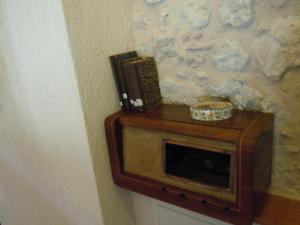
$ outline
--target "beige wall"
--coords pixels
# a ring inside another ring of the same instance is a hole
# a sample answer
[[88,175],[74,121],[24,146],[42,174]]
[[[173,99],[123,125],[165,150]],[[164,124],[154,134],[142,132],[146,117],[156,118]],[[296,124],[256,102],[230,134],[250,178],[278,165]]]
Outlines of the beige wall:
[[85,125],[67,35],[61,2],[57,0],[45,0],[41,1],[31,0],[1,0],[0,9],[0,221],[2,225],[98,225],[103,224],[91,159]]
[[104,131],[104,119],[110,114],[119,109],[116,91],[111,70],[108,59],[109,55],[131,49],[132,43],[130,23],[132,0],[63,0],[65,14],[75,66],[84,114],[93,158],[94,166],[105,225],[127,225],[134,224],[134,218],[130,199],[127,191],[117,188],[112,182]]

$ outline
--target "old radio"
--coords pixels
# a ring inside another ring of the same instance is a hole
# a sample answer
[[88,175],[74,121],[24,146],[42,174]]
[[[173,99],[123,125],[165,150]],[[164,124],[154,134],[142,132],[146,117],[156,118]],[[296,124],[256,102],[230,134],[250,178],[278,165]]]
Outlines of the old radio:
[[[233,117],[224,121],[212,122],[201,122],[190,119],[188,106],[168,105],[161,105],[145,113],[139,113],[119,112],[107,118],[105,125],[113,177],[116,184],[124,188],[198,212],[235,224],[252,224],[255,214],[254,210],[257,191],[266,191],[270,183],[272,159],[272,150],[273,118],[272,114],[256,112],[235,111]],[[260,207],[264,201],[260,197]]]

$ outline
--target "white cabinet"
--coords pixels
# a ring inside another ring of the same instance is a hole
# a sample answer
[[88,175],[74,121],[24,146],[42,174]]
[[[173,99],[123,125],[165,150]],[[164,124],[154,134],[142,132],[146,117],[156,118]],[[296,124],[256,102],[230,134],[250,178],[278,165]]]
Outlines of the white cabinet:
[[170,204],[153,199],[132,192],[132,198],[134,206],[135,213],[136,219],[136,225],[231,225],[228,223],[222,222],[222,221],[211,218],[182,208],[171,205]]

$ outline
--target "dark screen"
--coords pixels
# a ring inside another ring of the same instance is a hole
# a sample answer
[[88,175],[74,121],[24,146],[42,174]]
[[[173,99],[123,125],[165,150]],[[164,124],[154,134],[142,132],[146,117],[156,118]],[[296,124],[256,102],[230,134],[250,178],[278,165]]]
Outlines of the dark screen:
[[214,152],[207,150],[195,148],[179,145],[169,143],[165,143],[165,173],[205,184],[212,185],[224,188],[229,188],[230,166],[230,155],[224,153]]

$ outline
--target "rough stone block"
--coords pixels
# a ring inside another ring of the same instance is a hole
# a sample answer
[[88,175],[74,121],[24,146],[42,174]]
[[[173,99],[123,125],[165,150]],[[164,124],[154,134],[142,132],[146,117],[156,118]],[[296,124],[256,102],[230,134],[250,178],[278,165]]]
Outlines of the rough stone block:
[[135,15],[133,19],[134,21],[135,26],[138,28],[145,29],[148,24],[148,20],[145,16],[141,15]]
[[197,29],[201,29],[208,26],[210,20],[211,12],[204,6],[200,4],[192,4],[185,9],[184,12],[183,16],[186,22],[193,28]]
[[266,32],[262,35],[256,38],[253,45],[255,54],[258,61],[266,77],[272,80],[276,81],[281,79],[289,68],[300,66],[300,17],[289,16],[289,17],[282,19],[276,20],[271,23],[269,28],[265,28]]
[[248,26],[253,21],[254,17],[254,9],[255,1],[253,0],[220,0],[221,1],[220,3],[219,14],[223,24],[228,25],[234,27],[239,27]]
[[198,54],[192,54],[185,53],[187,54],[182,54],[178,57],[180,64],[184,64],[193,68],[197,68],[201,66],[201,65],[205,63],[206,59],[204,55]]
[[179,36],[179,42],[186,43],[192,41],[197,41],[201,39],[203,35],[203,33],[199,31],[197,33],[197,31],[195,32],[190,32],[179,35],[181,34],[177,35]]
[[207,55],[207,51],[211,50],[213,46],[213,42],[211,41],[202,40],[203,34],[202,32],[190,32],[179,35],[179,36],[176,41],[176,49],[178,57],[180,64],[184,64],[193,68],[197,68],[204,64],[206,60]]
[[160,29],[162,32],[166,32],[168,28],[169,24],[169,13],[166,9],[162,9],[160,12],[159,17],[159,23]]
[[273,8],[277,8],[278,9],[283,7],[291,0],[268,0],[270,4]]
[[211,82],[208,86],[208,93],[211,95],[230,98],[232,102],[237,108],[242,109],[260,111],[268,112],[272,112],[276,111],[276,101],[270,96],[260,91],[255,89],[248,85],[245,81],[238,79],[229,79],[219,83]]
[[144,47],[143,52],[150,54],[153,54],[157,60],[159,62],[167,58],[176,56],[175,42],[174,38],[168,37],[155,37]]
[[214,43],[212,42],[206,41],[208,42],[203,42],[199,41],[201,42],[192,42],[187,44],[186,47],[186,51],[196,52],[197,51],[202,51],[209,50],[213,48]]
[[212,56],[212,60],[214,64],[218,66],[221,70],[242,71],[245,67],[249,59],[249,55],[239,43],[233,40],[226,38],[216,45]]
[[165,0],[145,0],[145,2],[149,4],[153,4],[158,3],[163,1]]

